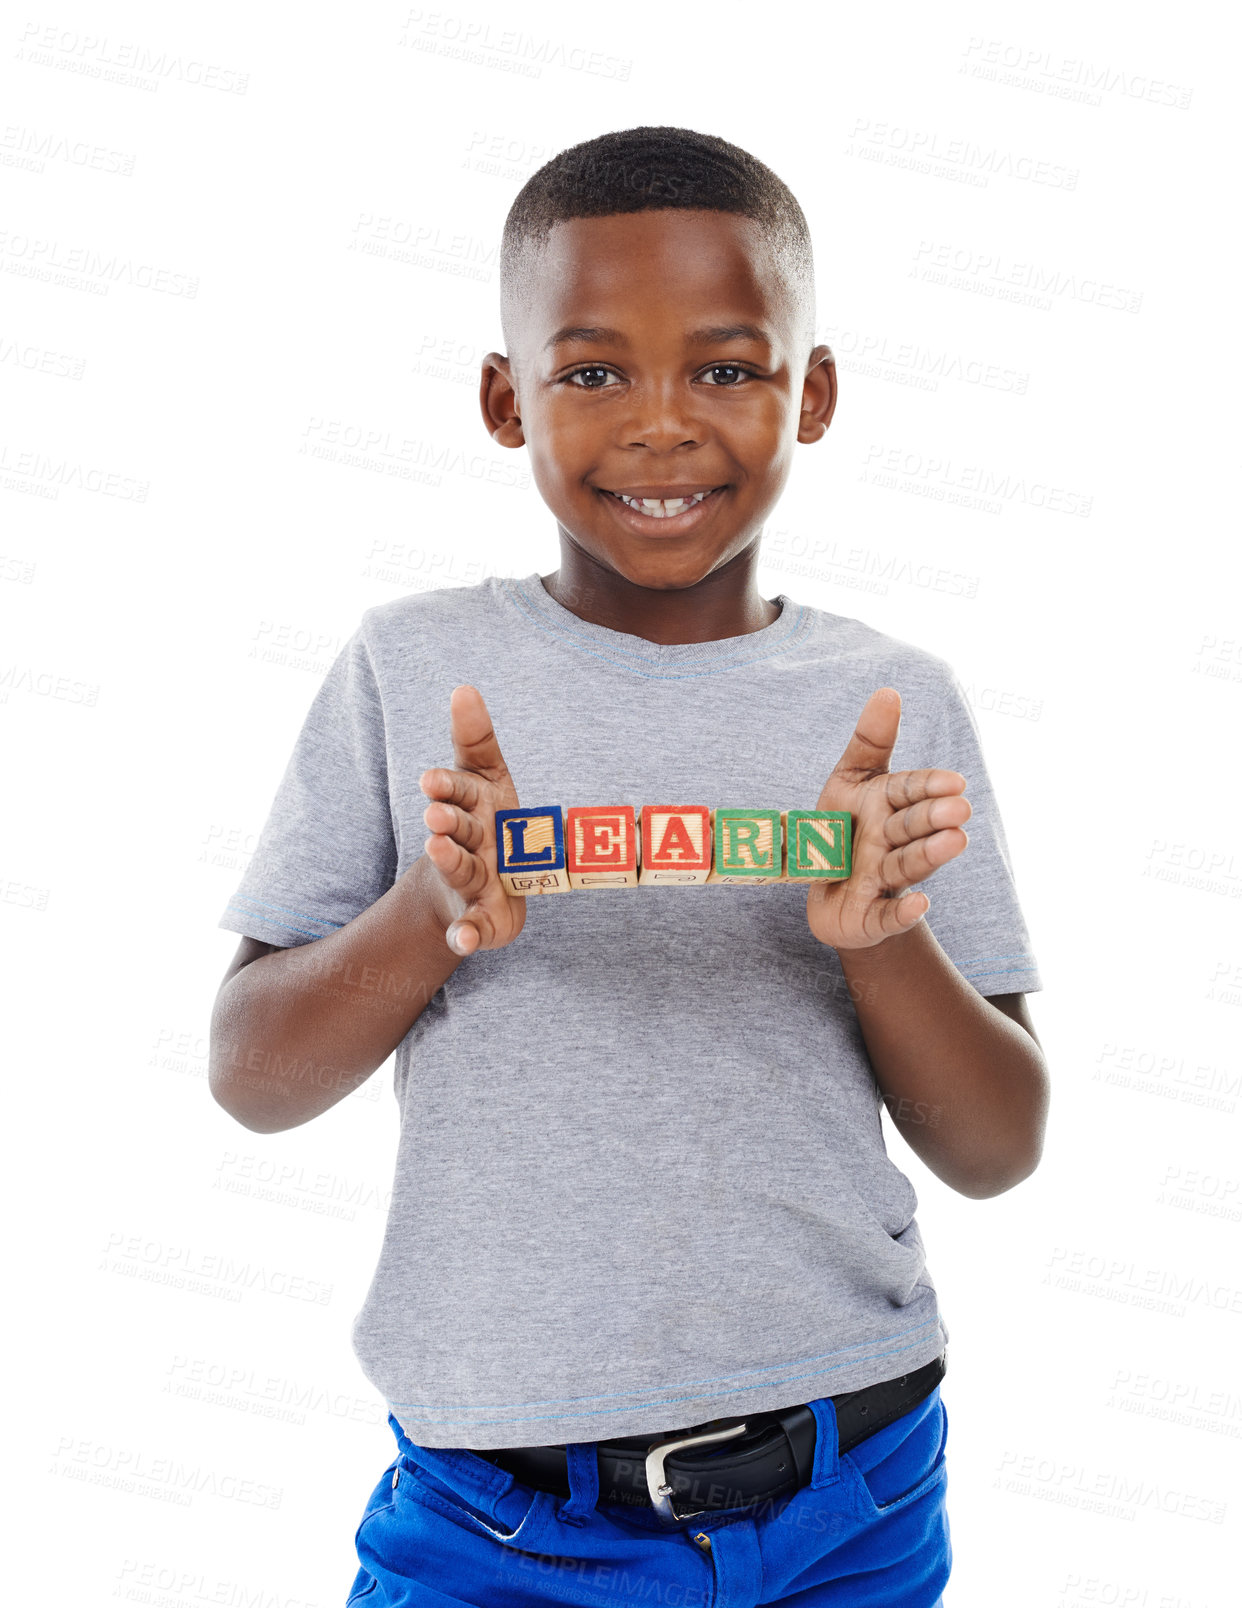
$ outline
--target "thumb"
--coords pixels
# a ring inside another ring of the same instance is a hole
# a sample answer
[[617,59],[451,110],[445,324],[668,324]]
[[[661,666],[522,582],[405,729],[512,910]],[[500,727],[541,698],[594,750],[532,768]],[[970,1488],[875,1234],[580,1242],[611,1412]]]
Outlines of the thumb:
[[901,713],[901,696],[893,687],[881,687],[870,695],[844,752],[833,773],[853,780],[887,772],[899,729]]
[[463,770],[483,775],[490,779],[507,778],[509,773],[501,752],[487,707],[479,689],[468,683],[454,687],[450,697],[450,722],[453,748],[457,766]]

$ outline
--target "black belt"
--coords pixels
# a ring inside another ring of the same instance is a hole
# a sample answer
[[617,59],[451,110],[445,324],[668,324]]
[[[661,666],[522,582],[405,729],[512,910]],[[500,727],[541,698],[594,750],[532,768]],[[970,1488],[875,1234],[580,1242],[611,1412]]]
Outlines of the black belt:
[[[781,1410],[713,1420],[687,1429],[650,1436],[620,1437],[598,1445],[600,1502],[649,1506],[673,1523],[706,1512],[773,1500],[803,1488],[811,1478],[816,1439],[816,1420],[808,1405],[802,1404]],[[843,1454],[914,1407],[937,1386],[945,1373],[944,1353],[916,1371],[833,1397],[838,1429],[838,1453]],[[565,1497],[570,1494],[566,1449],[564,1444],[474,1451],[527,1485]],[[672,1496],[694,1505],[688,1513],[672,1506]]]

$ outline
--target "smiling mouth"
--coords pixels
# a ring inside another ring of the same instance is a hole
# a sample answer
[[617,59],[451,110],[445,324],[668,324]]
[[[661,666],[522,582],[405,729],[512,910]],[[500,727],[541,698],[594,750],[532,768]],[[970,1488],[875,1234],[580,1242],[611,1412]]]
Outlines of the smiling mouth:
[[705,503],[712,501],[727,488],[722,486],[691,495],[660,499],[633,497],[606,490],[604,495],[641,519],[656,522],[672,519],[682,519]]

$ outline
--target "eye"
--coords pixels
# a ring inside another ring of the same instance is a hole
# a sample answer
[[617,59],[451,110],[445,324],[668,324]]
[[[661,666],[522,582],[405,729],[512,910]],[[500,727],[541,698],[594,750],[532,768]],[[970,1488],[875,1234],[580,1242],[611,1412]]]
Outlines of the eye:
[[[729,363],[713,364],[705,373],[710,374],[730,373],[737,376],[740,381],[748,377],[748,371],[737,364]],[[735,383],[726,382],[724,386],[713,384],[712,388],[737,388]]]
[[[578,380],[579,376],[586,375],[608,375],[614,371],[602,366],[594,365],[576,370],[565,376],[562,383],[571,384]],[[604,389],[604,385],[598,384],[585,384],[575,385],[574,388],[587,389]]]

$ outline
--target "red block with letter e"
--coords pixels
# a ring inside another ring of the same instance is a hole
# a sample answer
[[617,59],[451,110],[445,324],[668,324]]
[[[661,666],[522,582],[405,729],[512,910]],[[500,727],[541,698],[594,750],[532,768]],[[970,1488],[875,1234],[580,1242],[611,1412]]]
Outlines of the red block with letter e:
[[571,887],[592,890],[638,886],[637,826],[634,806],[612,806],[572,806],[566,810],[566,864]]
[[641,811],[641,862],[638,880],[641,885],[656,884],[694,885],[707,883],[712,867],[712,819],[710,807],[704,805],[672,806],[646,805]]

